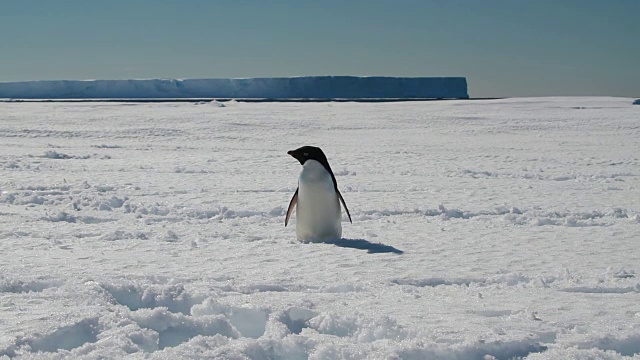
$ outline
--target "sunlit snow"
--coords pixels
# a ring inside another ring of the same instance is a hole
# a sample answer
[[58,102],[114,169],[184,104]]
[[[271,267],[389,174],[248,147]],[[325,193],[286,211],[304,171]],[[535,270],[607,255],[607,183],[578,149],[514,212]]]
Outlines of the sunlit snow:
[[[62,358],[381,359],[509,359],[616,359],[640,354],[640,108],[629,98],[576,97],[434,102],[362,103],[0,103],[0,358]],[[296,241],[295,226],[284,227],[285,209],[295,189],[301,165],[286,152],[306,144],[320,146],[327,155],[354,221],[343,218],[343,239],[321,243],[302,244]]]

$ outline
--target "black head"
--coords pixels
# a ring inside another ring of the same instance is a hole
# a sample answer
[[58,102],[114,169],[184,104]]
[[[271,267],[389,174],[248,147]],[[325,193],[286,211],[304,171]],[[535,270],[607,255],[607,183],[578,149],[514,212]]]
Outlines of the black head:
[[325,155],[321,149],[317,147],[311,146],[304,146],[294,150],[288,151],[288,154],[297,159],[303,166],[307,160],[315,160],[321,163],[325,168],[329,167],[327,159]]

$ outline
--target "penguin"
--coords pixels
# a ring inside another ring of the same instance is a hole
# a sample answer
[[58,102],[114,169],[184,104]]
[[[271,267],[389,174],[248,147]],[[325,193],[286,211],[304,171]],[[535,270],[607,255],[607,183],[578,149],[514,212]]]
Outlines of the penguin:
[[298,242],[320,242],[332,239],[340,239],[342,235],[341,221],[342,217],[340,202],[344,208],[352,224],[351,216],[344,199],[338,189],[336,179],[325,155],[320,148],[312,146],[304,146],[287,153],[299,161],[303,168],[300,174],[297,188],[289,204],[285,220],[285,228],[295,207],[296,210],[296,230]]

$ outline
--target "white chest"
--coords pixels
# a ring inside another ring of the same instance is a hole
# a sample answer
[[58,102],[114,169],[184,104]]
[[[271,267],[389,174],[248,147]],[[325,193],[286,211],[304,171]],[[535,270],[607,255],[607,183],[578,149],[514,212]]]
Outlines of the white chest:
[[321,164],[314,160],[309,160],[305,162],[299,178],[298,191],[298,200],[296,212],[296,227],[298,240],[303,241],[320,241],[324,239],[341,237],[341,210],[339,201],[331,176]]

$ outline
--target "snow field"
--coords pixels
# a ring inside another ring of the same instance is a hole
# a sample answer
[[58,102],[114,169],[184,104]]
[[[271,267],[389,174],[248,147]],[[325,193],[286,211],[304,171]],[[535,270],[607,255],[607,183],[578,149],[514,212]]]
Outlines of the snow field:
[[[627,98],[541,98],[525,99],[407,103],[223,103],[174,103],[152,104],[112,103],[0,103],[0,358],[61,358],[400,359],[444,358],[615,359],[640,356],[640,285],[637,275],[640,252],[637,245],[640,224],[638,112]],[[285,152],[309,143],[324,148],[355,223],[343,223],[344,239],[324,244],[302,244],[295,242],[295,224],[284,229],[284,214],[301,166]]]

